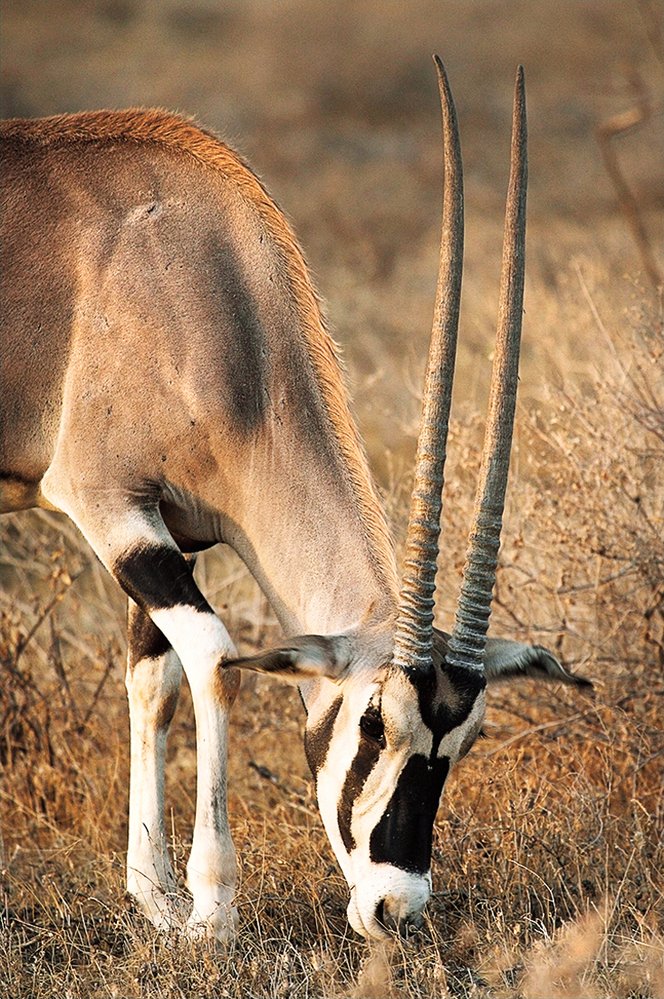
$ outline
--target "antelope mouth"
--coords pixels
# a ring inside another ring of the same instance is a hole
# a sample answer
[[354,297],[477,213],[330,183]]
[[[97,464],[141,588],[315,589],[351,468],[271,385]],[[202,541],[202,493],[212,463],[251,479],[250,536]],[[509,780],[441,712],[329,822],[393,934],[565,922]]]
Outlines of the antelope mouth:
[[386,865],[375,865],[376,869],[364,879],[365,890],[359,893],[356,887],[351,888],[347,917],[352,928],[366,939],[384,940],[398,936],[406,941],[423,926],[425,908],[430,896],[431,886],[430,876],[417,875]]

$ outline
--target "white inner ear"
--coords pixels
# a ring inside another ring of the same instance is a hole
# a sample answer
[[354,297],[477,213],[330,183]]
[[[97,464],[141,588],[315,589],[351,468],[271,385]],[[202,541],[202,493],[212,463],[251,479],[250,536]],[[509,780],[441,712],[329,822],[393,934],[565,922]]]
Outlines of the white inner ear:
[[340,635],[333,638],[318,642],[312,639],[299,646],[296,662],[297,668],[302,668],[305,676],[309,671],[306,666],[313,667],[316,675],[323,676],[333,680],[338,679],[351,662],[351,642],[345,635]]
[[335,676],[337,672],[336,663],[329,660],[322,647],[313,642],[308,642],[298,648],[296,655],[296,666],[307,672],[312,667],[316,670],[314,671],[322,676]]

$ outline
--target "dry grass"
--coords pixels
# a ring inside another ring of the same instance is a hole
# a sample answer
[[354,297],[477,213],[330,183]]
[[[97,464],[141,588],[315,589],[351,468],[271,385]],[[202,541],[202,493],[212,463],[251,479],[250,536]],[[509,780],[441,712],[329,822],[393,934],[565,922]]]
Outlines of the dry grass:
[[[661,334],[650,320],[635,330],[629,371],[618,354],[611,377],[582,394],[559,394],[553,434],[546,441],[549,483],[530,477],[524,455],[541,443],[540,415],[522,414],[519,487],[499,581],[498,630],[546,640],[565,660],[596,680],[597,693],[591,698],[557,689],[494,692],[486,736],[454,773],[442,807],[434,839],[434,896],[420,941],[366,952],[345,924],[346,890],[324,837],[300,745],[301,709],[294,693],[260,679],[246,682],[233,720],[231,818],[242,865],[240,937],[231,955],[219,955],[159,939],[123,901],[123,856],[126,827],[128,751],[120,648],[98,621],[121,621],[122,601],[75,535],[51,515],[31,514],[6,526],[4,568],[10,587],[3,605],[1,735],[4,912],[1,967],[8,995],[229,996],[344,996],[613,997],[662,996],[664,984],[664,941],[661,934],[664,809],[661,794],[664,746],[660,717],[664,682],[663,523],[664,400],[656,366]],[[234,558],[208,557],[202,568],[206,589],[246,648],[267,643],[275,634],[266,606]],[[175,720],[168,772],[174,855],[183,871],[193,814],[194,724],[186,699]],[[461,558],[465,508],[456,501],[464,483],[450,487],[448,543]],[[455,425],[454,449],[459,457],[474,450],[477,420]],[[618,431],[624,444],[618,452],[612,444]]]
[[[439,166],[430,47],[439,47],[449,63],[463,127],[469,221],[461,356],[446,496],[445,559],[440,572],[440,624],[449,626],[463,557],[481,424],[476,412],[488,377],[487,330],[493,323],[511,74],[518,59],[526,63],[530,95],[531,151],[529,274],[520,413],[493,631],[545,642],[597,685],[592,699],[556,688],[493,691],[486,735],[450,779],[434,835],[434,893],[425,930],[415,943],[368,950],[345,924],[346,889],[322,829],[301,746],[302,712],[296,694],[261,679],[246,680],[233,717],[230,817],[242,865],[240,938],[228,956],[159,938],[123,898],[129,746],[123,681],[124,609],[122,597],[71,527],[51,515],[31,513],[3,520],[0,652],[1,877],[0,994],[15,997],[384,997],[464,996],[491,999],[664,997],[663,871],[664,517],[664,403],[662,302],[644,285],[638,253],[615,202],[592,137],[595,124],[633,102],[632,71],[654,92],[662,84],[650,3],[597,1],[508,5],[420,0],[404,12],[377,0],[337,4],[192,3],[68,2],[51,9],[46,0],[10,0],[5,7],[5,98],[10,113],[46,113],[94,105],[159,104],[189,110],[241,143],[291,213],[312,259],[348,360],[362,428],[397,530],[403,524],[419,384],[435,274]],[[198,577],[244,649],[265,645],[278,634],[269,609],[234,556],[219,552],[203,558]],[[185,695],[173,725],[168,764],[168,816],[177,868],[182,873],[191,836],[195,777],[193,715]],[[660,118],[620,140],[619,152],[662,266]]]

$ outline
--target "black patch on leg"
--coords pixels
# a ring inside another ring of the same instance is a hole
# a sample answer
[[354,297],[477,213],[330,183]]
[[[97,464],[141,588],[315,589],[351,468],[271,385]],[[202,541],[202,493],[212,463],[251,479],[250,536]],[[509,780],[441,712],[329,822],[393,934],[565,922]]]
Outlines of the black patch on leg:
[[[138,671],[141,677],[151,676],[154,684],[154,673],[162,670],[156,661],[173,649],[164,635],[143,610],[134,603],[130,603],[128,610],[128,633],[129,645],[128,664],[131,675],[135,677]],[[155,727],[159,730],[168,730],[178,702],[180,683],[165,685],[162,680],[162,687],[154,718]]]
[[334,725],[344,698],[338,697],[332,704],[322,719],[316,727],[310,730],[305,730],[304,745],[306,758],[314,778],[325,763]]
[[171,647],[169,642],[158,627],[154,624],[147,614],[138,607],[130,605],[128,617],[129,665],[132,670],[137,662],[144,658],[156,659],[166,654]]
[[160,704],[157,715],[155,719],[155,724],[158,730],[168,730],[176,709],[179,697],[179,686],[176,690],[172,691],[164,697]]
[[214,613],[194,582],[191,568],[179,550],[163,545],[142,545],[123,554],[116,561],[113,568],[115,577],[128,595],[146,612],[171,608],[180,605],[186,605],[203,612]]
[[440,800],[443,786],[449,770],[449,759],[445,757],[428,760],[423,755],[417,754],[411,757],[400,774],[395,791],[383,816],[370,836],[370,857],[374,863],[386,863],[412,873],[425,874],[430,868],[433,824]]

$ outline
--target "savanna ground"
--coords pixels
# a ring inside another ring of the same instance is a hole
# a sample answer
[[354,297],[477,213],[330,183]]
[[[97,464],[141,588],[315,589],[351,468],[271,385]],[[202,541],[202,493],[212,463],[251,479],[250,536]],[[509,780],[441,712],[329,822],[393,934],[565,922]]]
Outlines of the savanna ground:
[[[323,832],[301,746],[302,714],[297,694],[265,680],[246,680],[232,722],[230,811],[241,866],[239,939],[228,956],[159,938],[125,901],[123,887],[128,778],[128,727],[123,685],[124,605],[120,594],[68,522],[40,513],[3,518],[0,654],[1,878],[0,995],[9,997],[324,996],[627,997],[664,996],[662,900],[664,625],[664,337],[661,290],[664,236],[661,96],[664,68],[662,8],[653,0],[492,0],[342,1],[88,0],[5,0],[3,26],[3,99],[7,115],[38,115],[98,106],[162,105],[193,114],[241,148],[291,215],[328,304],[332,327],[344,348],[355,408],[397,537],[401,540],[436,269],[440,165],[437,100],[430,53],[437,49],[446,61],[458,103],[466,170],[467,246],[462,327],[446,498],[438,623],[450,626],[470,513],[494,321],[513,71],[518,61],[526,66],[530,122],[529,267],[519,410],[493,632],[546,643],[571,667],[596,682],[591,697],[554,687],[499,688],[491,695],[485,736],[450,778],[434,831],[433,896],[425,929],[413,943],[369,951],[345,924],[346,889]],[[270,609],[235,557],[221,550],[202,557],[198,577],[243,651],[264,646],[279,635]],[[178,870],[184,871],[195,798],[194,721],[185,690],[171,734],[168,769],[168,821]],[[645,120],[611,139],[651,248],[648,265],[601,159],[596,126],[633,108]]]

